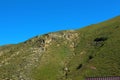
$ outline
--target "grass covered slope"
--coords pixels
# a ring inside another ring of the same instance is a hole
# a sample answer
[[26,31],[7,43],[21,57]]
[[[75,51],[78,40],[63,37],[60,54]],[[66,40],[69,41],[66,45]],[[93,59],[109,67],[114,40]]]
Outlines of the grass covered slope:
[[116,17],[116,18],[110,20],[102,23],[86,27],[77,31],[82,34],[79,35],[80,40],[79,38],[80,41],[76,47],[75,50],[76,56],[69,62],[68,67],[69,67],[71,71],[68,73],[68,77],[69,77],[74,80],[84,80],[84,77],[95,77],[112,76],[120,76],[120,34],[120,17]]
[[46,34],[41,36],[37,36],[29,40],[19,44],[15,45],[9,45],[0,47],[0,80],[84,80],[85,77],[93,77],[114,76],[120,76],[120,35],[119,37],[120,31],[120,16],[116,17],[116,18],[106,21],[102,23],[91,25],[81,29],[77,30],[65,31],[61,31],[59,32]]

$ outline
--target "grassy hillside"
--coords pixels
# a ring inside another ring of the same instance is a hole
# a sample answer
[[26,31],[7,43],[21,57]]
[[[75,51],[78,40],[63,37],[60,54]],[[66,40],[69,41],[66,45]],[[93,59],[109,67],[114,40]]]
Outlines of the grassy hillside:
[[87,77],[93,77],[114,76],[120,76],[120,35],[119,37],[120,31],[120,16],[119,16],[110,20],[97,24],[91,25],[81,29],[68,31],[61,31],[59,32],[46,34],[41,36],[37,36],[26,41],[22,43],[14,45],[1,46],[0,49],[0,80],[84,80],[86,76]]

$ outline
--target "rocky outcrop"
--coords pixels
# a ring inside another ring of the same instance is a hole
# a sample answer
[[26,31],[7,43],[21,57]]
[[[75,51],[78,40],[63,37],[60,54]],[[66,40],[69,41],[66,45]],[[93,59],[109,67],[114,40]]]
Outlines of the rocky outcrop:
[[[12,67],[16,69],[15,73],[11,74],[11,71],[10,73],[10,77],[4,77],[4,74],[3,77],[1,80],[14,80],[12,79],[17,80],[33,80],[30,76],[29,74],[32,68],[34,68],[38,66],[39,64],[40,66],[40,60],[42,56],[47,50],[47,48],[48,48],[55,42],[57,43],[57,47],[59,47],[61,44],[57,42],[60,40],[62,40],[62,42],[61,43],[68,45],[69,45],[70,48],[74,50],[75,45],[76,47],[76,42],[78,37],[78,33],[76,31],[73,30],[69,31],[63,31],[55,33],[52,33],[46,34],[42,36],[37,36],[29,40],[24,42],[25,43],[20,45],[22,46],[20,48],[19,46],[10,50],[0,51],[0,57],[3,57],[5,53],[8,54],[8,53],[13,54],[8,57],[5,57],[7,58],[1,60],[0,63],[0,67],[2,68],[4,66],[8,66],[12,64],[8,62],[15,60],[19,55],[18,63]],[[67,74],[69,71],[68,67],[66,66],[62,66],[64,67],[63,71],[65,76],[67,76]],[[12,65],[14,63],[13,61]]]

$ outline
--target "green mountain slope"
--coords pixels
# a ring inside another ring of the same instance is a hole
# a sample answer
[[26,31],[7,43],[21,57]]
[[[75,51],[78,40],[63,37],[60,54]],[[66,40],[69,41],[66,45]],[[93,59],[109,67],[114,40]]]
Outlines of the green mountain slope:
[[0,48],[0,80],[85,80],[85,77],[93,77],[114,76],[120,76],[120,16],[119,16],[110,20],[97,24],[91,25],[81,29],[75,30],[63,31],[51,33],[46,34],[41,36],[37,36],[29,40],[19,44],[2,46]]

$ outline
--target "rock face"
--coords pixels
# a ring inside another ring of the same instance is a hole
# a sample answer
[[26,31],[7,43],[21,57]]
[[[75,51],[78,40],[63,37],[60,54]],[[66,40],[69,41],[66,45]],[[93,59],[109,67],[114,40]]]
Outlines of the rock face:
[[26,41],[22,43],[14,45],[1,46],[0,49],[0,80],[84,80],[86,76],[87,77],[93,77],[116,76],[120,76],[120,36],[119,38],[120,30],[120,17],[117,17],[113,19],[99,24],[93,25],[92,26],[77,30],[60,31],[60,32],[49,33],[44,35],[37,36]]
[[[9,79],[14,80],[12,79],[17,80],[33,80],[30,75],[30,73],[32,69],[37,67],[40,66],[40,60],[42,56],[43,55],[47,52],[47,48],[48,48],[54,44],[54,42],[58,42],[57,41],[62,39],[63,41],[63,43],[70,43],[69,47],[70,46],[72,49],[75,46],[74,41],[77,39],[78,35],[76,31],[62,31],[64,32],[52,33],[46,34],[42,36],[36,36],[36,37],[29,40],[25,42],[20,44],[20,46],[18,45],[13,46],[13,49],[10,48],[7,52],[7,48],[4,50],[0,52],[0,57],[2,58],[3,56],[3,58],[0,63],[0,67],[1,69],[5,67],[3,66],[9,66],[9,64],[14,70],[14,67],[16,71],[15,72],[11,72],[11,69],[10,72],[6,73],[1,73],[0,80],[5,80],[3,79],[7,80]],[[10,62],[15,60],[18,59],[18,63],[13,64],[15,63],[13,62],[14,63],[10,63]],[[57,43],[58,46],[62,45],[60,44],[62,43]],[[6,54],[11,54],[9,55],[4,55]],[[2,71],[6,71],[5,69]],[[7,77],[5,76],[10,75]],[[13,66],[11,66],[11,65],[15,65]],[[4,58],[5,57],[7,58]]]

